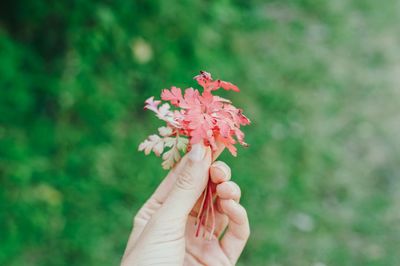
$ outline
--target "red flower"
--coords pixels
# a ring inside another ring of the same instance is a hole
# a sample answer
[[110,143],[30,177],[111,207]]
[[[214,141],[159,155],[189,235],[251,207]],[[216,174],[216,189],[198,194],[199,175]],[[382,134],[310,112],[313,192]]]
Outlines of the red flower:
[[218,96],[212,95],[212,91],[222,88],[228,90],[240,91],[237,87],[231,83],[219,80],[214,81],[209,73],[201,71],[201,74],[195,77],[196,81],[205,89],[202,93],[192,88],[186,89],[183,97],[180,88],[172,87],[171,90],[164,89],[161,96],[162,100],[169,101],[173,105],[181,108],[181,112],[176,115],[175,119],[178,123],[183,134],[189,137],[191,144],[196,144],[203,140],[205,145],[209,145],[214,150],[217,148],[216,143],[218,141],[223,143],[234,156],[236,156],[236,149],[233,145],[237,142],[233,137],[234,135],[241,145],[247,145],[244,141],[244,135],[240,128],[241,125],[246,125],[250,123],[249,119],[243,115],[241,110],[233,106],[229,100],[222,98]]
[[213,80],[210,73],[201,71],[199,75],[194,78],[203,88],[203,93],[193,88],[187,88],[182,95],[182,89],[173,86],[171,89],[164,89],[161,94],[161,99],[169,102],[178,109],[174,110],[170,110],[170,106],[167,102],[159,106],[162,101],[155,100],[153,96],[147,100],[145,108],[156,113],[157,117],[165,121],[168,126],[159,129],[161,137],[157,138],[157,135],[152,135],[140,145],[140,149],[148,153],[152,150],[156,155],[160,156],[166,146],[171,149],[163,154],[165,168],[170,168],[180,159],[179,150],[185,150],[188,141],[184,141],[182,137],[187,137],[191,145],[201,142],[215,150],[217,149],[217,142],[223,144],[235,157],[237,153],[235,145],[238,141],[242,146],[248,146],[244,141],[244,134],[239,128],[250,123],[249,119],[243,115],[242,110],[232,105],[231,101],[212,94],[212,92],[221,88],[234,91],[239,92],[238,87],[231,83],[219,80]]

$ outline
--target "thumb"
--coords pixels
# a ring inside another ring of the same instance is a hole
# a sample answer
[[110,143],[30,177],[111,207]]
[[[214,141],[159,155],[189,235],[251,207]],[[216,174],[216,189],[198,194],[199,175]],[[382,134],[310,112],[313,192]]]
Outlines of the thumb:
[[175,183],[171,191],[163,205],[160,211],[165,213],[174,217],[187,216],[206,187],[209,175],[209,168],[211,164],[211,148],[205,147],[202,143],[193,145],[191,151],[184,156],[176,174],[177,176]]

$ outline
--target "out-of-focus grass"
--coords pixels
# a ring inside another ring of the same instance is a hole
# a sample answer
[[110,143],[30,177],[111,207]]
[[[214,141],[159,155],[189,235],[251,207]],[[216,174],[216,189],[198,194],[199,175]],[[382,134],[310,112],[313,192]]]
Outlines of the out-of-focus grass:
[[400,100],[400,57],[398,51],[400,43],[400,7],[398,1],[309,1],[182,1],[178,4],[167,1],[58,1],[52,4],[41,1],[24,1],[2,4],[0,20],[0,205],[0,265],[111,265],[119,262],[131,225],[133,215],[165,175],[158,159],[136,152],[137,144],[160,125],[153,116],[142,111],[143,100],[169,86],[195,86],[191,78],[200,69],[210,71],[214,76],[234,82],[242,89],[241,95],[224,94],[244,109],[254,124],[245,129],[249,149],[239,149],[238,159],[225,154],[220,157],[231,165],[234,180],[242,187],[242,201],[250,216],[252,236],[238,265],[396,265],[400,257],[400,202],[399,193],[400,129],[398,111]]

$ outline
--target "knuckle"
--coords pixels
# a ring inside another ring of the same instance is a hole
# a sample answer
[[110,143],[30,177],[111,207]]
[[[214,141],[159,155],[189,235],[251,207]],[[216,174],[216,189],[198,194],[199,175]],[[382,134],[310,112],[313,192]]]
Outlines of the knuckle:
[[235,183],[236,188],[239,194],[241,194],[241,189],[239,185]]
[[240,218],[240,223],[243,225],[247,224],[248,226],[248,218],[246,209],[241,205],[239,203],[238,207],[239,205],[239,212],[241,219]]
[[246,241],[250,236],[250,228],[248,224],[247,225],[244,229],[243,232],[243,237]]
[[243,231],[243,235],[244,239],[248,239],[250,235],[250,227],[248,218],[247,213],[247,212],[243,207],[244,213],[243,211],[244,216]]
[[161,200],[154,196],[152,196],[148,201],[146,204],[149,208],[151,210],[155,210],[161,207],[163,203]]
[[232,190],[235,195],[240,196],[241,194],[241,190],[239,186],[234,182],[231,181]]
[[185,169],[180,173],[178,174],[176,182],[176,186],[181,189],[186,190],[190,190],[195,188],[195,181],[191,173],[191,172],[186,169]]
[[133,221],[133,227],[142,226],[146,224],[147,222],[151,217],[153,213],[145,208],[141,208],[138,213],[134,216]]
[[241,196],[241,190],[239,186],[238,189],[237,196],[238,200],[239,200]]
[[216,168],[220,169],[222,171],[228,176],[230,176],[231,172],[231,169],[230,168],[225,162],[221,161],[217,161],[213,163],[213,167]]
[[143,219],[142,218],[139,214],[138,214],[134,216],[133,221],[133,227],[135,227],[141,224]]

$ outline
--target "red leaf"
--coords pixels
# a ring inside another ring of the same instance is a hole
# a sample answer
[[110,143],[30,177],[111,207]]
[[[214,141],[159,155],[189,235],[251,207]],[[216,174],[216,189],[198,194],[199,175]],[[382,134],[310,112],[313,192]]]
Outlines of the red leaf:
[[183,99],[181,89],[173,86],[171,89],[172,90],[165,89],[163,90],[161,95],[161,99],[166,101],[170,101],[172,105],[179,106],[179,103],[184,100]]
[[221,87],[226,90],[234,90],[232,91],[238,92],[240,91],[238,87],[235,85],[229,82],[224,81],[220,81],[220,87]]
[[[242,110],[232,105],[231,101],[212,94],[214,91],[220,88],[239,92],[239,88],[235,85],[229,82],[220,80],[213,80],[211,74],[202,70],[199,75],[193,78],[204,88],[202,93],[192,88],[188,88],[182,93],[181,89],[172,86],[170,90],[164,89],[161,95],[162,100],[168,101],[173,105],[180,108],[172,111],[167,103],[160,105],[160,101],[154,101],[153,97],[146,101],[146,108],[155,111],[158,117],[168,123],[166,128],[160,128],[160,133],[164,138],[163,142],[165,147],[175,147],[174,137],[186,136],[191,145],[201,142],[210,147],[215,151],[220,144],[226,147],[232,155],[236,156],[237,152],[235,145],[237,142],[243,146],[247,146],[244,140],[244,134],[240,129],[241,126],[247,125],[251,122],[242,112]],[[170,150],[164,154],[164,167],[171,167],[178,159],[178,152]],[[140,146],[143,150],[148,152],[153,149],[156,154],[161,154],[161,144],[150,143],[149,141]]]

